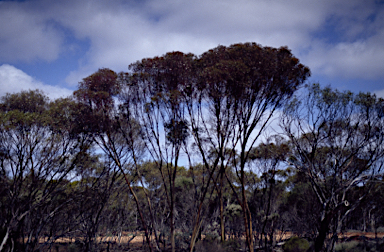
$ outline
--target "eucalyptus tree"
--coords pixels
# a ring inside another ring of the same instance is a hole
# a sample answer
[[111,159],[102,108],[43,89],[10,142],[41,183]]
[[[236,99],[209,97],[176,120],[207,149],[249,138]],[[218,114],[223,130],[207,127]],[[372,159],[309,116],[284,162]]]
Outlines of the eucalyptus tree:
[[[295,91],[309,76],[309,69],[304,66],[284,47],[278,49],[260,46],[254,43],[232,45],[228,47],[220,46],[205,53],[198,58],[192,54],[173,52],[157,57],[144,59],[130,65],[128,73],[118,75],[107,69],[102,69],[82,81],[74,96],[85,106],[84,130],[90,132],[98,144],[122,171],[128,167],[133,167],[138,179],[142,177],[138,168],[141,161],[146,158],[156,163],[164,188],[169,214],[170,242],[173,252],[175,248],[175,183],[180,164],[180,158],[185,153],[193,169],[192,160],[197,157],[209,175],[199,190],[195,190],[196,208],[190,249],[192,251],[202,218],[201,213],[211,181],[219,182],[217,189],[220,196],[221,236],[223,241],[225,237],[222,189],[224,178],[230,183],[241,206],[249,251],[253,251],[252,226],[252,217],[248,206],[246,192],[246,165],[249,153],[269,123],[274,113]],[[228,165],[234,168],[241,186],[238,193],[227,173]],[[153,210],[146,190],[144,190],[147,200],[152,224],[155,225]],[[151,247],[147,228],[145,227],[148,243]],[[119,97],[119,104],[114,103],[115,97]],[[141,183],[145,189],[145,181],[141,180]],[[127,177],[127,184],[133,183]],[[157,231],[154,235],[157,242]],[[136,199],[138,209],[140,204]]]
[[[124,73],[118,74],[109,69],[104,68],[85,78],[79,84],[79,88],[73,93],[82,110],[82,118],[80,118],[79,123],[85,133],[91,135],[94,142],[103,152],[105,155],[107,163],[111,164],[112,170],[114,166],[123,175],[130,192],[133,196],[142,225],[145,232],[146,240],[150,250],[152,251],[152,245],[148,225],[142,209],[141,203],[133,186],[136,183],[134,174],[139,172],[138,168],[143,150],[143,145],[140,136],[140,126],[130,114],[128,110],[122,105],[116,104],[119,95],[126,76]],[[116,169],[113,173],[117,174]],[[114,180],[117,177],[113,176]]]
[[160,57],[148,58],[134,63],[129,66],[131,73],[130,77],[121,96],[123,107],[127,114],[131,114],[141,126],[143,139],[148,153],[151,159],[157,164],[157,168],[161,176],[165,192],[169,213],[170,240],[172,251],[175,251],[175,183],[182,150],[188,140],[189,132],[188,127],[189,127],[182,94],[186,92],[192,87],[194,76],[193,62],[195,57],[193,54],[186,54],[179,52],[171,52]]
[[246,43],[242,44],[235,44],[228,47],[219,46],[203,54],[199,59],[202,63],[202,86],[206,88],[208,95],[204,97],[210,106],[208,110],[213,121],[210,125],[205,128],[211,131],[210,138],[214,137],[216,142],[211,144],[218,154],[219,160],[223,163],[224,148],[230,148],[233,153],[238,152],[238,158],[232,158],[232,164],[240,181],[241,191],[237,198],[242,210],[247,244],[249,251],[253,251],[252,224],[252,219],[246,196],[246,165],[250,151],[265,130],[275,112],[300,86],[310,74],[309,69],[300,63],[286,47],[277,48],[263,47],[255,43]]
[[[54,103],[50,103],[48,98],[40,91],[36,90],[4,95],[1,99],[0,124],[1,164],[1,183],[4,189],[2,197],[3,203],[1,217],[1,228],[4,234],[1,239],[0,250],[7,250],[12,251],[15,247],[15,243],[21,242],[21,249],[25,251],[33,251],[37,245],[45,225],[55,216],[65,202],[61,204],[54,204],[61,193],[66,182],[73,178],[73,172],[79,159],[86,151],[90,143],[86,138],[78,137],[73,137],[72,132],[73,128],[71,122],[74,118],[72,114],[57,113],[56,108],[67,108],[65,100],[59,100]],[[69,124],[62,123],[65,117]],[[39,214],[39,219],[35,220],[35,214]]]
[[318,234],[315,241],[315,251],[321,251],[332,222],[334,223],[333,238],[327,249],[331,250],[341,228],[342,222],[352,210],[356,208],[369,191],[357,197],[351,197],[352,192],[358,187],[369,188],[368,184],[377,176],[382,173],[384,149],[384,136],[383,132],[384,116],[384,101],[373,95],[362,93],[356,95],[348,91],[342,92],[328,88],[321,88],[318,84],[308,86],[302,97],[295,98],[285,109],[285,114],[281,119],[281,125],[286,135],[290,140],[294,153],[289,162],[307,177],[318,200],[322,207],[318,215]]
[[[196,61],[196,65],[197,77],[193,86],[187,90],[191,93],[186,93],[184,98],[188,112],[191,134],[198,158],[200,162],[208,173],[208,178],[203,181],[199,191],[194,190],[199,203],[195,212],[195,222],[191,239],[190,251],[193,251],[194,246],[203,218],[202,213],[203,205],[206,201],[207,194],[212,183],[218,181],[219,184],[217,188],[219,198],[220,220],[220,231],[221,241],[225,240],[224,206],[223,203],[223,187],[225,172],[228,166],[235,153],[231,148],[236,140],[235,137],[235,121],[236,113],[233,108],[234,104],[230,96],[232,87],[229,84],[233,69],[229,68],[229,64],[225,65],[227,60],[213,50],[222,51],[226,47],[221,47],[218,49],[214,49],[201,55]],[[189,157],[195,153],[187,152]]]

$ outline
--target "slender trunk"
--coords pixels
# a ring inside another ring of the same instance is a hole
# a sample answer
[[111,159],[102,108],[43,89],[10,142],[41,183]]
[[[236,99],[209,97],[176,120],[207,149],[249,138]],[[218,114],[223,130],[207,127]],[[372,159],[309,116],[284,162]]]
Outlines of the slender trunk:
[[273,187],[273,183],[270,182],[270,186],[268,194],[268,198],[267,209],[265,216],[265,220],[263,224],[262,231],[263,236],[264,234],[264,242],[265,250],[268,251],[268,239],[266,229],[265,231],[268,220],[268,217],[270,214],[272,194]]
[[224,171],[222,170],[221,169],[220,180],[219,196],[220,200],[220,218],[221,236],[221,242],[224,242],[225,240],[225,228],[224,217],[223,196],[223,175]]
[[175,198],[174,192],[175,194],[175,183],[176,175],[178,164],[179,149],[177,149],[176,154],[177,152],[175,159],[175,166],[173,170],[172,178],[170,182],[170,202],[171,200],[170,208],[171,214],[170,212],[171,226],[170,224],[171,230],[171,248],[172,252],[175,252],[175,219],[174,221],[175,216],[174,215],[175,202],[174,196]]
[[8,227],[5,235],[1,243],[0,247],[0,251],[3,251],[3,249],[8,240],[9,236],[9,231],[10,231]]
[[253,235],[252,228],[252,220],[250,211],[248,206],[245,192],[244,183],[242,183],[242,196],[243,200],[242,205],[243,215],[244,223],[246,238],[247,245],[250,252],[252,252],[254,251],[253,246],[253,240],[252,233]]
[[249,244],[250,250],[248,251],[253,252],[254,250],[253,239],[253,235],[252,218],[251,213],[248,206],[248,204],[246,201],[246,206],[249,218]]
[[171,198],[170,221],[171,235],[170,233],[171,247],[172,252],[175,252],[175,235],[174,218],[174,206],[173,193],[171,189],[171,194],[170,192]]
[[[201,219],[198,223],[198,225],[194,225],[194,229],[192,233],[190,248],[190,252],[194,252],[193,251],[197,237],[198,236],[202,221]],[[200,218],[200,216],[197,217]]]
[[[243,150],[241,153],[241,162],[240,166],[241,180],[242,203],[243,216],[244,220],[244,225],[246,237],[247,247],[248,245],[249,252],[254,252],[253,243],[252,220],[251,214],[247,201],[245,185],[245,170],[244,172],[245,164],[245,154]],[[245,147],[243,147],[244,151]]]
[[246,240],[248,248],[249,251],[252,252],[254,251],[253,244],[253,238],[252,223],[251,214],[250,214],[247,202],[243,202],[244,206],[243,214],[246,237]]

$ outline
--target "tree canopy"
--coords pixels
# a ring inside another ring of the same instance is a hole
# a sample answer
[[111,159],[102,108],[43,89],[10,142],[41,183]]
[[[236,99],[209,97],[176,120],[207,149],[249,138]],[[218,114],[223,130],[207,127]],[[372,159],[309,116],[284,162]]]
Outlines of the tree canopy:
[[[256,250],[272,251],[286,231],[307,238],[315,251],[333,250],[342,230],[361,228],[375,230],[384,224],[381,216],[382,170],[384,151],[384,100],[368,93],[354,94],[306,83],[311,71],[295,57],[287,47],[275,48],[262,46],[255,43],[243,43],[226,46],[218,46],[198,56],[178,51],[140,60],[129,65],[127,72],[117,73],[110,69],[102,68],[82,80],[72,96],[52,101],[39,90],[8,94],[0,98],[0,251],[45,251],[59,245],[59,238],[76,239],[76,243],[67,245],[82,251],[109,250],[121,251],[129,249],[130,242],[141,233],[145,251]],[[127,244],[121,243],[121,237],[128,233],[132,236]],[[279,130],[270,128],[273,122],[279,122]],[[117,237],[114,243],[110,237]]]

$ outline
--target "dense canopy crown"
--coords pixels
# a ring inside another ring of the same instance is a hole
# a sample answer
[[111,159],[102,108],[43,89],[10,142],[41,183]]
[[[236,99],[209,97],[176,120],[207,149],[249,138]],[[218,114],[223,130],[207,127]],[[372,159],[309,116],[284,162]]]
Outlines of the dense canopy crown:
[[225,88],[234,99],[243,99],[247,97],[254,99],[265,99],[272,100],[290,97],[307,78],[310,74],[309,68],[299,63],[299,60],[293,56],[287,47],[282,47],[278,49],[269,47],[263,47],[255,43],[246,43],[244,44],[235,44],[228,47],[223,46],[219,46],[203,54],[199,60],[199,64],[202,70],[201,75],[203,88],[208,88],[208,90],[215,90],[215,85],[219,84],[221,88]]

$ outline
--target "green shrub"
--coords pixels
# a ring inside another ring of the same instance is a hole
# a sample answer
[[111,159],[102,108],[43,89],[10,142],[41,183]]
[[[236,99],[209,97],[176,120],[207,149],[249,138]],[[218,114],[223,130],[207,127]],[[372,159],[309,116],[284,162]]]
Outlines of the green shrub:
[[361,241],[348,241],[350,242],[345,242],[336,244],[335,247],[335,252],[369,252],[382,252],[384,248],[384,244],[379,242],[379,243],[374,242],[376,241],[365,241],[367,242]]
[[335,251],[338,252],[347,252],[352,251],[358,248],[359,242],[360,241],[351,241],[349,242],[345,242],[336,244],[335,247]]
[[282,247],[284,251],[285,252],[307,252],[310,248],[310,244],[306,239],[297,237],[293,237],[286,241],[285,243]]

